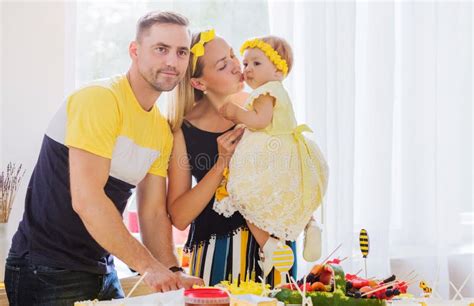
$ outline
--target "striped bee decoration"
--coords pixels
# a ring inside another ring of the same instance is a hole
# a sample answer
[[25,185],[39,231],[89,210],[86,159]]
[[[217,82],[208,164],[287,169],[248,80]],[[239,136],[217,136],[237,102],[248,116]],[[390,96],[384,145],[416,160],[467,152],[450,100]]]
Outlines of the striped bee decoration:
[[272,260],[274,264],[275,269],[282,273],[287,273],[292,267],[294,263],[294,255],[292,250],[289,246],[285,245],[283,245],[279,247],[273,252],[273,256]]
[[361,252],[363,256],[363,258],[367,258],[367,257],[369,253],[369,239],[367,231],[365,229],[361,229],[359,237],[359,243]]
[[422,280],[421,282],[420,280],[419,286],[423,291],[424,293],[428,295],[432,293],[432,288],[428,286],[426,282]]

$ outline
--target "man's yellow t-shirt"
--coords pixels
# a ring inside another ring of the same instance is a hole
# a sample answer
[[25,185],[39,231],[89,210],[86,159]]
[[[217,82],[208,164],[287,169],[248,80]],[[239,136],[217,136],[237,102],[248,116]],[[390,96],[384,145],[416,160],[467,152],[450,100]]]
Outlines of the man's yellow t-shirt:
[[135,97],[126,76],[118,76],[91,84],[77,91],[69,96],[62,112],[65,117],[66,126],[62,141],[66,146],[78,148],[106,158],[111,159],[111,176],[133,185],[138,184],[147,173],[166,177],[169,159],[173,142],[172,133],[166,119],[155,105],[150,111],[145,111],[138,102]]
[[[149,173],[163,177],[167,176],[167,169],[173,141],[171,130],[165,118],[156,105],[149,111],[145,111],[137,101],[126,77],[119,76],[99,81],[78,90],[69,96],[52,120],[43,140],[37,163],[31,177],[28,187],[23,218],[13,239],[11,253],[15,256],[28,258],[34,264],[100,274],[113,272],[113,256],[99,245],[89,234],[82,221],[73,208],[69,180],[69,148],[74,147],[111,160],[109,177],[104,187],[104,192],[114,204],[119,212],[123,213],[133,188]],[[98,203],[90,202],[91,206]]]

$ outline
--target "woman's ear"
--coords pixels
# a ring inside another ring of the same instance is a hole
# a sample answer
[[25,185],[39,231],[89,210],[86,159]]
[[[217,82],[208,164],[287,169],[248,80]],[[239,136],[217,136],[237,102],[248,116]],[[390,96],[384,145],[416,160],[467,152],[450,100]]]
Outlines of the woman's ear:
[[206,86],[202,83],[201,79],[197,78],[191,78],[190,81],[190,83],[192,87],[201,91],[205,91],[206,90]]

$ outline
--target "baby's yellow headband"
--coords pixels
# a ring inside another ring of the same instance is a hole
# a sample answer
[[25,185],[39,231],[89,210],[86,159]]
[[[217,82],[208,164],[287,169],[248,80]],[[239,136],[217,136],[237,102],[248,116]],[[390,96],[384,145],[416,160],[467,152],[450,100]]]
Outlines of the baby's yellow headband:
[[215,29],[211,29],[206,31],[201,32],[200,36],[200,40],[191,48],[191,52],[194,54],[193,59],[192,74],[194,74],[196,67],[197,61],[199,57],[204,55],[205,51],[204,46],[207,43],[211,41],[215,38]]
[[257,48],[261,49],[270,60],[274,64],[278,70],[282,71],[285,76],[287,75],[288,71],[288,67],[287,63],[271,45],[257,38],[245,41],[240,50],[240,51],[243,56],[244,51],[249,48]]

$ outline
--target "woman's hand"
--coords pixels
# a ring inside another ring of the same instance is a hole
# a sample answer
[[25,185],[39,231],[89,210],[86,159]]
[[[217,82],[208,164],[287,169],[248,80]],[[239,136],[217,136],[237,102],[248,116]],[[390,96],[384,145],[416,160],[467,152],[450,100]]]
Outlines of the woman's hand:
[[236,127],[236,128],[222,135],[217,138],[218,150],[218,157],[225,167],[227,167],[238,143],[240,140],[245,130],[245,127]]

